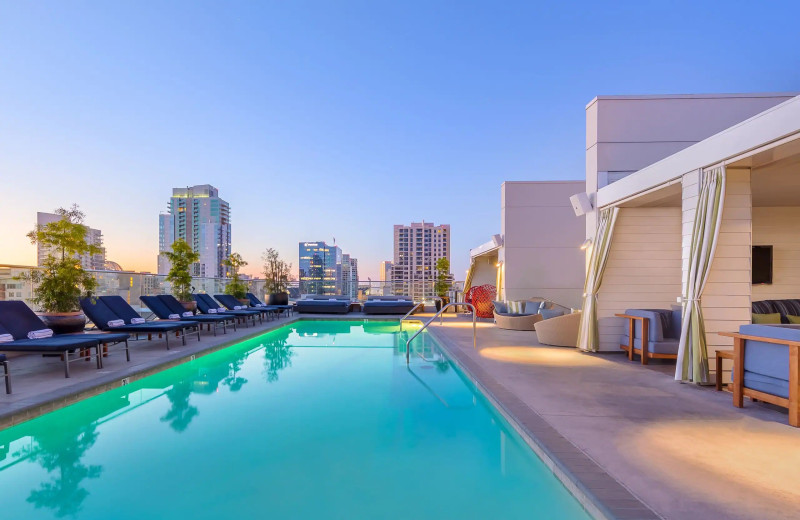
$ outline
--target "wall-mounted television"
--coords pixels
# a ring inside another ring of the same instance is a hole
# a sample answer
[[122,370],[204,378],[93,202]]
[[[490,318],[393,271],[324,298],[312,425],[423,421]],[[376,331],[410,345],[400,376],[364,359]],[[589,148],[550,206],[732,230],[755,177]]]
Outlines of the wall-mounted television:
[[752,246],[752,284],[772,284],[773,280],[773,246]]

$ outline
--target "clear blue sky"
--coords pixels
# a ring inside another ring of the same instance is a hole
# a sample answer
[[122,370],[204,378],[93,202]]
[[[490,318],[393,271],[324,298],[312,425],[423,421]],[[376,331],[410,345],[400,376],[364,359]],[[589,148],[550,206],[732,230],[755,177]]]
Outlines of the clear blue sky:
[[423,220],[453,225],[453,272],[462,279],[470,249],[500,230],[500,185],[504,180],[581,179],[584,175],[584,105],[598,94],[800,91],[800,2],[559,2],[543,7],[531,2],[202,2],[84,1],[20,2],[5,0],[0,11],[0,263],[32,263],[36,253],[24,237],[39,212],[76,202],[88,213],[88,223],[104,231],[109,258],[128,268],[156,270],[157,214],[165,208],[172,187],[206,183],[215,185],[232,206],[234,247],[255,267],[264,248],[277,247],[296,267],[298,240],[332,240],[360,260],[361,277],[377,278],[378,262],[392,257],[392,224]]

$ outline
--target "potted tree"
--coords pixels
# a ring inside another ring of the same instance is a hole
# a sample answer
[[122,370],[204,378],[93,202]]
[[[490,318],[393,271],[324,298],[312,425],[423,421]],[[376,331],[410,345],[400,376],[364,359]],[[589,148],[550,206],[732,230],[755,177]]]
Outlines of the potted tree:
[[248,284],[241,279],[240,274],[240,269],[244,266],[248,264],[238,253],[232,253],[223,263],[228,269],[227,273],[230,280],[226,286],[224,292],[235,297],[244,305],[249,305],[249,299],[247,298]]
[[434,287],[435,294],[440,297],[436,301],[436,306],[437,312],[441,310],[441,308],[449,302],[447,294],[451,286],[450,263],[447,258],[439,258],[436,263],[436,270],[437,272]]
[[288,305],[289,297],[287,290],[291,267],[291,264],[281,259],[277,250],[269,247],[264,253],[262,257],[264,263],[265,291],[268,295],[268,305]]
[[170,269],[167,275],[166,279],[171,285],[172,293],[188,312],[195,312],[197,305],[192,296],[192,277],[190,271],[191,266],[199,260],[200,256],[184,239],[178,239],[172,243],[171,247],[172,251],[166,251],[162,253],[170,262]]
[[27,234],[32,243],[44,247],[48,252],[40,268],[31,270],[20,275],[19,279],[30,282],[34,285],[32,302],[43,311],[37,313],[49,328],[53,329],[54,333],[80,332],[85,328],[86,318],[81,310],[79,302],[82,297],[90,296],[96,287],[96,279],[82,266],[82,256],[102,253],[102,248],[87,242],[87,228],[83,223],[85,215],[75,204],[68,209],[60,208],[55,211],[61,218],[57,221],[42,225],[37,225],[35,229]]

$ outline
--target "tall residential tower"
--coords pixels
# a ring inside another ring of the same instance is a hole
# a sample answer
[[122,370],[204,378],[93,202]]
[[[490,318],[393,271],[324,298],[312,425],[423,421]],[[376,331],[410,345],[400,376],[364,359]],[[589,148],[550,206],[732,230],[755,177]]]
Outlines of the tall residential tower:
[[[106,251],[103,245],[103,236],[101,231],[87,226],[85,238],[88,244],[96,246],[100,248],[102,252],[92,255],[88,253],[81,255],[81,264],[84,269],[95,270],[101,270],[105,269],[106,255]],[[43,226],[61,220],[61,216],[57,214],[41,212],[37,212],[37,226]],[[48,255],[55,253],[52,247],[37,243],[37,265],[42,266]]]
[[394,257],[392,271],[392,278],[395,282],[394,287],[394,292],[412,296],[417,302],[433,295],[433,285],[436,278],[436,263],[441,257],[450,260],[450,224],[436,226],[432,223],[412,223],[408,226],[402,225],[394,225]]
[[168,206],[168,212],[159,215],[159,245],[158,274],[167,274],[171,265],[161,253],[170,249],[174,240],[183,239],[200,255],[200,260],[193,265],[192,275],[202,277],[225,277],[225,268],[222,263],[231,253],[231,235],[230,208],[229,203],[219,198],[218,189],[208,184],[182,188],[174,188]]

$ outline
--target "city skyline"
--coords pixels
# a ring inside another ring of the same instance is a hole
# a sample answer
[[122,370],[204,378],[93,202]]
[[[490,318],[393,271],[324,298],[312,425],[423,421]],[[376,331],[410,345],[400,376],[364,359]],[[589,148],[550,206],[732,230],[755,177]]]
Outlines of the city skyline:
[[[4,75],[14,80],[0,82],[0,172],[5,198],[0,213],[3,263],[34,265],[37,251],[25,237],[38,212],[78,203],[89,221],[103,229],[107,255],[126,269],[155,272],[158,249],[152,216],[164,210],[164,193],[173,187],[212,183],[236,209],[232,248],[250,262],[244,272],[257,275],[262,251],[273,246],[293,265],[299,238],[336,236],[359,260],[362,278],[379,279],[379,263],[389,257],[392,246],[388,231],[395,222],[446,221],[453,225],[452,273],[462,279],[469,263],[469,250],[500,231],[500,184],[505,180],[582,179],[586,139],[583,106],[600,93],[792,92],[800,80],[793,23],[796,3],[778,2],[754,10],[748,3],[692,3],[690,11],[638,4],[619,9],[596,4],[541,6],[523,4],[432,7],[426,3],[376,6],[368,10],[353,6],[243,5],[198,10],[188,3],[117,5],[80,10],[66,3],[6,4],[0,7],[0,48],[15,50],[4,54]],[[730,38],[730,34],[748,34],[753,25],[772,26],[771,39]],[[409,186],[402,199],[383,186]]]

